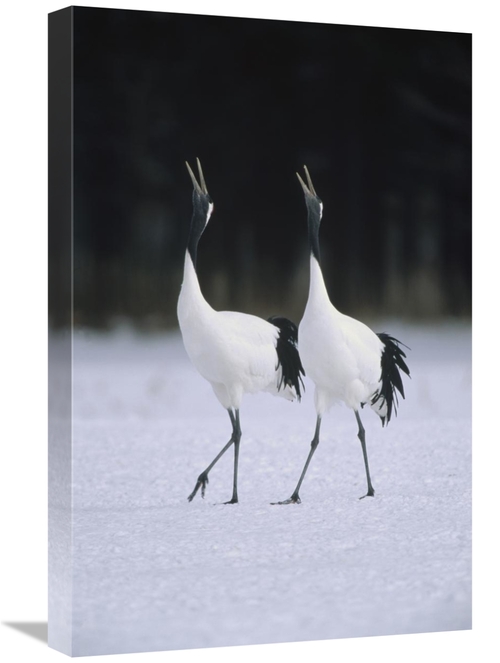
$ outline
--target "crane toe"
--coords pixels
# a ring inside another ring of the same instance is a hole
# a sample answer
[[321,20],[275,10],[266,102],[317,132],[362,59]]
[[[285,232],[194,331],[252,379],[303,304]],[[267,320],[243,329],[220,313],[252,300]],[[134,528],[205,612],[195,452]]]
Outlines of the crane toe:
[[191,502],[200,488],[201,488],[201,497],[204,498],[205,496],[206,485],[209,483],[208,476],[206,473],[202,473],[198,478],[194,489],[191,494],[187,498],[189,502]]
[[297,495],[293,495],[289,498],[286,500],[278,502],[272,503],[270,504],[273,505],[279,505],[292,504],[292,503],[296,504],[300,504],[301,500],[298,494]]

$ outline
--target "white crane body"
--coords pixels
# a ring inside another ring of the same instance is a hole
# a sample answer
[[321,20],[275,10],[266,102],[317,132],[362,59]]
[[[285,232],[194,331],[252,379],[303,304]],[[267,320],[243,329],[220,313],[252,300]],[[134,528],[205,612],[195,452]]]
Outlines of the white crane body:
[[199,477],[193,490],[187,499],[192,500],[200,487],[203,498],[208,478],[208,473],[223,454],[234,444],[235,452],[233,480],[233,495],[228,504],[238,503],[237,486],[238,456],[241,435],[239,412],[244,394],[264,391],[291,400],[300,399],[303,370],[297,348],[297,327],[285,318],[274,317],[266,321],[256,316],[238,312],[214,310],[203,296],[196,271],[196,256],[198,242],[213,210],[213,204],[207,190],[200,164],[198,159],[199,184],[188,164],[188,168],[193,184],[193,214],[187,250],[185,256],[183,281],[178,301],[177,314],[185,349],[195,368],[211,385],[216,396],[221,404],[228,412],[233,428],[231,439]]
[[380,387],[381,370],[380,361],[383,345],[378,336],[363,323],[338,311],[329,300],[320,267],[315,257],[311,255],[309,298],[299,328],[298,337],[299,351],[306,374],[315,384],[315,403],[318,414],[322,415],[335,404],[344,403],[352,409],[356,410],[364,403],[369,402]]
[[214,310],[203,297],[190,254],[186,252],[184,271],[184,278],[178,302],[178,318],[185,348],[190,360],[198,371],[212,386],[217,397],[224,408],[239,409],[244,394],[264,391],[292,400],[298,395],[287,384],[283,390],[278,388],[282,377],[282,369],[278,362],[276,347],[279,335],[278,327],[256,316],[239,312]]
[[400,342],[385,333],[376,334],[365,324],[340,312],[330,301],[320,265],[319,250],[319,229],[324,205],[316,194],[306,166],[304,167],[308,184],[297,174],[304,193],[308,216],[308,230],[310,249],[310,282],[308,299],[298,331],[298,345],[301,358],[306,374],[315,384],[316,427],[310,451],[296,487],[290,498],[277,504],[300,503],[299,491],[313,455],[318,445],[322,416],[335,404],[342,403],[353,410],[358,424],[358,436],[362,446],[368,489],[366,496],[374,496],[374,491],[370,476],[364,430],[359,413],[360,408],[367,404],[375,411],[384,425],[390,421],[392,412],[396,413],[397,399],[396,389],[404,398],[404,392],[400,370],[409,375],[409,370],[404,360],[405,355],[400,346]]

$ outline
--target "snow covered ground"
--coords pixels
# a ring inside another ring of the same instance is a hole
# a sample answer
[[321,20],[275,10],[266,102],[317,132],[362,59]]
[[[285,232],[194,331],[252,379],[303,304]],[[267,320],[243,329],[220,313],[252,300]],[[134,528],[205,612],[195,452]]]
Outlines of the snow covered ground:
[[395,322],[375,325],[376,331],[389,331],[413,349],[407,355],[413,379],[405,381],[406,400],[401,400],[398,415],[384,430],[374,412],[362,411],[375,496],[359,501],[367,488],[355,417],[347,408],[335,407],[323,421],[321,441],[301,490],[302,505],[273,506],[269,503],[289,497],[301,471],[314,430],[313,385],[306,380],[306,394],[300,405],[264,394],[246,397],[241,412],[242,437],[238,505],[220,504],[231,497],[233,453],[229,451],[212,470],[205,500],[198,494],[191,504],[186,499],[200,473],[230,437],[230,421],[209,387],[190,364],[178,334],[143,336],[124,330],[109,335],[80,332],[74,341],[74,437],[73,460],[74,498],[73,629],[74,655],[117,653],[467,629],[471,628],[471,329],[468,325],[411,326]]

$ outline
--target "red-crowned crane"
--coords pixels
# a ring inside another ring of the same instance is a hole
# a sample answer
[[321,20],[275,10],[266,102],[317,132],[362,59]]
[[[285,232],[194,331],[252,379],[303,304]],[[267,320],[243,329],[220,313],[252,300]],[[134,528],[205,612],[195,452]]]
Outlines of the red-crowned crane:
[[314,453],[319,443],[320,428],[323,415],[336,403],[343,403],[354,411],[358,427],[358,437],[361,443],[368,489],[365,497],[375,495],[370,476],[364,429],[358,410],[368,404],[379,416],[383,426],[390,421],[392,413],[396,414],[397,398],[396,389],[404,399],[404,391],[400,371],[409,376],[409,371],[400,342],[386,333],[376,334],[363,323],[338,311],[329,298],[320,266],[319,231],[323,208],[323,204],[314,189],[308,170],[304,165],[307,186],[297,172],[298,178],[304,192],[307,210],[308,232],[310,251],[310,281],[308,299],[298,333],[298,347],[306,374],[315,384],[314,401],[317,415],[315,431],[308,456],[297,485],[290,498],[277,504],[300,503],[299,491]]
[[192,501],[200,487],[202,498],[205,493],[209,472],[227,450],[234,444],[233,496],[226,504],[238,503],[237,478],[241,434],[239,410],[244,394],[265,391],[284,397],[289,400],[300,399],[303,369],[297,348],[297,326],[286,318],[274,316],[267,321],[253,315],[236,312],[214,310],[203,297],[196,272],[196,260],[198,243],[211,215],[214,206],[207,188],[200,163],[197,159],[199,183],[188,163],[186,163],[193,185],[193,211],[185,259],[183,280],[177,310],[179,323],[186,352],[197,370],[211,385],[216,396],[221,404],[228,412],[232,427],[232,434],[230,440],[200,475],[188,500]]

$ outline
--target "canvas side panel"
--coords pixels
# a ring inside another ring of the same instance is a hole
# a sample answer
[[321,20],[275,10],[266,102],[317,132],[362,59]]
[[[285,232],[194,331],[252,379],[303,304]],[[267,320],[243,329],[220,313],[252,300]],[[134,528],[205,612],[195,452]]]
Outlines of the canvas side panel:
[[73,8],[67,8],[50,14],[48,22],[48,135],[49,139],[48,182],[48,282],[49,330],[48,367],[49,385],[48,420],[49,424],[48,447],[49,487],[48,540],[48,645],[71,656],[72,650],[72,414],[72,194],[73,170],[72,147],[72,87],[73,83],[72,30]]

